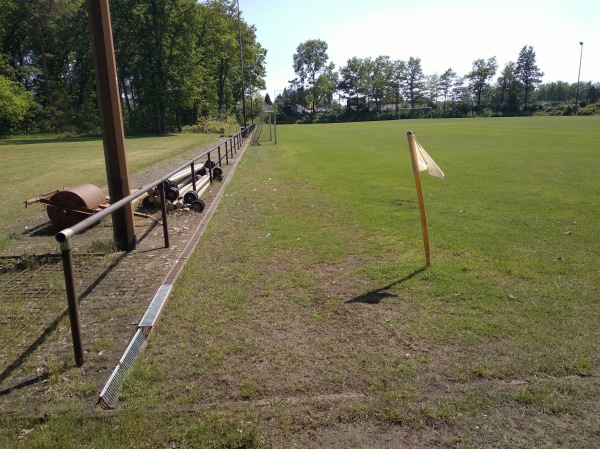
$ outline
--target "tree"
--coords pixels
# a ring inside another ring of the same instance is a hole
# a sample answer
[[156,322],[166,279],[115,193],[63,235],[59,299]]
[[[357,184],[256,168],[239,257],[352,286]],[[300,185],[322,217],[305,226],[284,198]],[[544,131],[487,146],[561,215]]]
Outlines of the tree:
[[467,79],[469,79],[469,88],[476,100],[478,109],[481,110],[482,101],[483,95],[491,88],[489,82],[495,75],[497,68],[496,58],[492,57],[487,60],[478,59],[472,63],[472,71],[467,74]]
[[421,66],[421,59],[410,57],[405,66],[402,76],[403,88],[406,98],[409,99],[411,107],[414,109],[417,102],[422,96],[424,85],[425,76]]
[[524,99],[524,106],[527,110],[528,105],[529,93],[540,83],[544,73],[540,71],[540,70],[536,64],[536,54],[531,46],[525,46],[521,49],[516,65],[515,74],[516,78],[520,80],[523,83],[525,96]]
[[312,39],[300,44],[299,44],[293,57],[293,65],[295,73],[298,75],[300,82],[307,85],[313,92],[312,111],[315,112],[315,104],[316,96],[314,90],[315,83],[318,76],[325,68],[328,60],[327,50],[328,46],[325,41],[318,39]]
[[360,97],[365,95],[365,83],[366,73],[364,60],[357,57],[353,57],[347,61],[347,65],[340,69],[340,79],[338,89],[345,93],[348,100],[354,97],[356,104],[356,110],[360,111]]
[[436,72],[432,75],[426,76],[426,92],[428,100],[432,106],[437,107],[438,99],[440,94],[441,88],[441,78]]
[[273,103],[269,95],[269,93],[266,93],[265,98],[264,100],[265,104],[269,105],[269,106],[273,104]]
[[450,67],[439,77],[439,89],[443,99],[443,114],[447,113],[446,112],[446,105],[450,98],[452,88],[456,82],[458,75]]
[[400,101],[404,100],[401,93],[406,67],[406,62],[401,60],[397,60],[392,62],[392,66],[391,68],[392,72],[391,77],[392,90],[394,97],[395,107],[395,111],[396,115],[399,115],[399,109]]
[[505,113],[512,115],[519,113],[519,95],[522,85],[515,75],[516,65],[513,61],[507,63],[502,71],[500,76],[497,81],[497,89],[499,93],[498,108]]
[[22,85],[11,81],[4,76],[0,74],[0,135],[8,134],[10,130],[20,124],[34,108],[34,102],[30,95]]
[[333,95],[337,88],[339,81],[339,76],[335,69],[334,63],[331,63],[326,66],[315,82],[313,89],[313,97],[317,104],[330,104],[333,100]]
[[393,87],[393,65],[389,56],[379,56],[368,65],[369,89],[368,88],[369,95],[375,102],[376,110],[379,114],[381,111],[381,100],[386,97],[388,93]]

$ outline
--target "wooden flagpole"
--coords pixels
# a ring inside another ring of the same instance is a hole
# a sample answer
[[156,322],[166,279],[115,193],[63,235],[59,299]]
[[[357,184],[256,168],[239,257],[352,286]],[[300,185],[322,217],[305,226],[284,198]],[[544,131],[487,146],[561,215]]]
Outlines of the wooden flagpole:
[[411,157],[413,170],[418,198],[421,221],[426,262],[426,267],[430,267],[430,257],[429,242],[423,196],[421,185],[417,151],[416,138],[414,134],[411,130],[407,130],[407,136]]

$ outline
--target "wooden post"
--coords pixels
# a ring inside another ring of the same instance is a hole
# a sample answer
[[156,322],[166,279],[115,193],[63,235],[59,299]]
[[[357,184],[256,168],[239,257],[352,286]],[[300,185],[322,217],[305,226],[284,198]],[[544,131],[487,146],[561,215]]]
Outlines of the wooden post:
[[[108,0],[86,0],[89,14],[89,23],[92,35],[93,50],[97,87],[97,94],[104,146],[104,153],[110,199],[112,203],[119,201],[131,193],[130,188],[125,148],[124,134],[113,42]],[[128,204],[112,214],[114,239],[117,245],[123,250],[134,250],[136,245],[132,205]]]
[[430,255],[429,242],[426,219],[423,196],[421,186],[416,143],[414,134],[410,129],[407,133],[408,142],[411,156],[413,170],[418,198],[421,221],[426,262],[426,267],[430,267]]

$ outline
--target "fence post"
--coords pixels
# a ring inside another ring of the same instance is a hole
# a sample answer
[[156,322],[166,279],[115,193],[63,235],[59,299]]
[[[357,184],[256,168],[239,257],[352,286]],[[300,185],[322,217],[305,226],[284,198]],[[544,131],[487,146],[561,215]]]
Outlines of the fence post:
[[63,266],[69,314],[75,361],[76,365],[80,367],[84,362],[84,353],[81,335],[80,314],[74,276],[71,239],[67,238],[65,241],[60,243],[62,255]]
[[212,185],[213,180],[212,175],[212,168],[210,152],[208,152],[207,156],[207,160],[209,179],[209,181]]
[[226,165],[230,164],[229,163],[229,157],[228,152],[227,141],[225,141],[225,151]]
[[161,211],[163,230],[163,234],[164,238],[165,248],[169,248],[170,246],[168,231],[167,218],[166,204],[165,191],[164,182],[159,183],[159,190],[161,206]]
[[190,165],[191,165],[191,169],[192,181],[193,190],[196,191],[196,185],[195,166],[195,161],[192,161]]
[[220,168],[222,166],[221,161],[221,149],[220,144],[217,148],[218,154],[218,164]]

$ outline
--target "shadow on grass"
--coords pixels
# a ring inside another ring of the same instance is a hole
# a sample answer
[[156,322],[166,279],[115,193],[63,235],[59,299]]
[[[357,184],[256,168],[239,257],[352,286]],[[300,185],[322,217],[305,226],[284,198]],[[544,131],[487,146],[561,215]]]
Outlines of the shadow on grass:
[[[10,377],[13,372],[25,363],[28,358],[37,350],[58,327],[61,321],[69,315],[66,309],[50,323],[38,338],[34,341],[7,367],[0,373],[0,384],[5,380]],[[106,269],[79,297],[79,304],[109,275],[128,253],[124,251],[120,256],[113,261]],[[13,391],[29,386],[33,385],[47,378],[48,374],[43,374],[35,378],[30,379],[0,391],[0,396],[8,394]],[[138,244],[143,240],[148,237],[159,223],[154,221],[148,228],[137,240]]]
[[[47,339],[51,335],[55,332],[62,320],[69,316],[68,309],[64,309],[62,313],[55,318],[46,328],[38,338],[34,341],[9,365],[0,373],[0,383],[4,382],[17,369],[22,366]],[[113,261],[110,265],[79,297],[78,302],[81,303],[99,284],[103,280],[111,273],[124,257],[128,254],[124,251],[120,256]],[[24,381],[19,384],[0,391],[0,395],[9,393],[15,390],[32,385],[42,380],[44,375],[37,378]]]
[[27,237],[44,237],[53,236],[59,232],[59,228],[50,222],[44,223],[25,230],[21,234],[22,236]]
[[[88,136],[76,137],[78,136],[66,137],[32,137],[30,138],[10,138],[0,139],[0,145],[25,145],[42,144],[63,143],[84,142],[97,141],[102,142],[102,136]],[[151,137],[163,137],[163,138],[176,136],[173,134],[161,135],[153,134],[142,134],[138,135],[125,135],[126,140],[130,140]]]
[[391,288],[409,280],[415,276],[425,271],[426,267],[422,267],[401,279],[376,290],[373,290],[362,295],[356,297],[345,302],[348,304],[353,303],[376,304],[387,298],[397,297],[398,295],[394,293],[387,291]]

